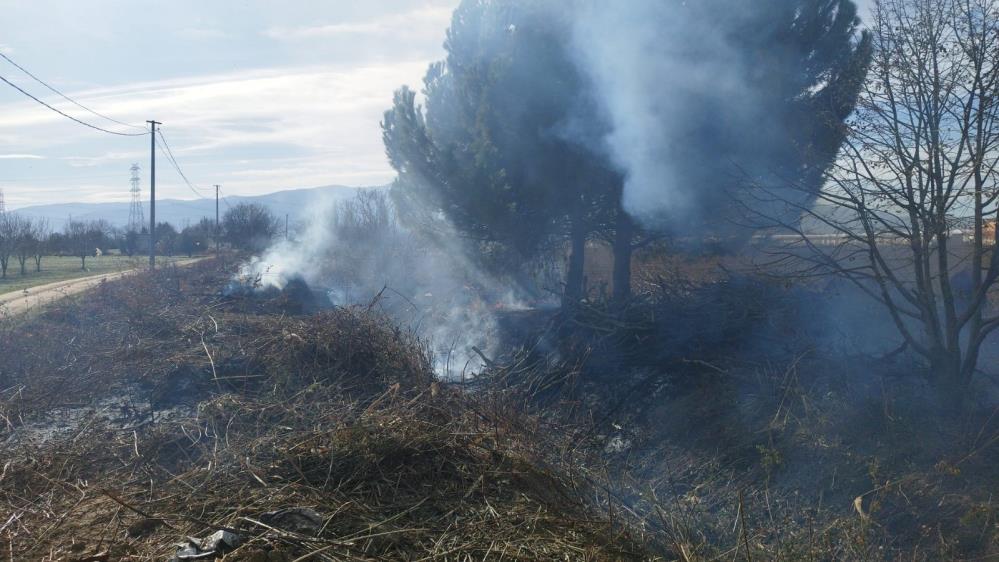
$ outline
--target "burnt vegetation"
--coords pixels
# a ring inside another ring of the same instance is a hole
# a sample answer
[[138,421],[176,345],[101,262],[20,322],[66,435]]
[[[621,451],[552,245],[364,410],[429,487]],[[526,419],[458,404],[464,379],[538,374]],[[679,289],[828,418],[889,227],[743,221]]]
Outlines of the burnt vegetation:
[[[358,192],[280,237],[278,221],[264,208],[237,205],[226,214],[220,233],[204,222],[188,237],[229,246],[217,259],[130,276],[0,325],[0,557],[19,560],[217,559],[255,561],[344,560],[987,560],[999,557],[999,400],[996,233],[996,87],[999,82],[999,5],[991,0],[880,0],[865,26],[850,0],[789,0],[626,3],[464,0],[456,10],[445,40],[446,59],[429,67],[421,94],[401,87],[381,122],[387,157],[399,175],[389,189]],[[0,226],[0,254],[20,255],[3,232],[32,230],[13,218]],[[199,540],[221,531],[223,542]]]
[[[497,401],[477,400],[436,380],[421,342],[366,307],[341,308],[310,316],[288,316],[289,295],[225,297],[222,290],[233,272],[206,263],[189,269],[165,270],[109,284],[75,302],[55,306],[29,322],[4,329],[1,345],[12,354],[3,366],[5,435],[2,503],[6,513],[4,556],[16,559],[168,559],[180,540],[226,528],[245,538],[230,560],[290,560],[309,554],[327,559],[397,559],[483,557],[505,552],[526,559],[578,557],[609,560],[646,557],[647,549],[582,499],[587,482],[548,462],[540,445],[527,437],[536,426],[531,418],[505,411]],[[304,524],[283,522],[280,511],[295,508],[306,511]]]

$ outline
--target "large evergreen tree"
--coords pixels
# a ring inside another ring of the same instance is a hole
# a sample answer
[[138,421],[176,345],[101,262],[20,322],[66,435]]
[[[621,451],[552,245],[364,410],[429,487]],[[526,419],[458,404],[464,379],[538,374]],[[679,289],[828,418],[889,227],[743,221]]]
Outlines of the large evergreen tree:
[[[398,91],[382,125],[387,152],[399,176],[393,191],[401,216],[428,226],[444,220],[476,244],[482,255],[504,266],[526,259],[562,240],[570,240],[570,260],[565,282],[566,300],[578,299],[582,291],[585,242],[600,231],[613,243],[615,297],[626,298],[630,290],[631,255],[639,229],[621,203],[629,169],[612,158],[606,142],[613,126],[613,111],[606,106],[607,85],[599,86],[581,60],[574,9],[586,0],[564,4],[538,0],[465,0],[455,12],[446,40],[447,59],[430,67],[424,82],[425,109],[417,106],[415,93],[407,88]],[[699,211],[679,220],[688,229],[695,220],[698,233],[727,232],[749,198],[739,196],[750,182],[733,181],[732,164],[752,180],[779,178],[820,188],[822,174],[842,144],[842,123],[854,107],[869,55],[869,39],[859,33],[855,7],[850,0],[762,0],[749,8],[736,0],[706,0],[700,3],[668,2],[654,5],[652,25],[675,26],[668,18],[711,18],[711,37],[694,37],[689,53],[695,60],[721,38],[740,59],[731,63],[745,89],[722,90],[706,95],[676,87],[686,76],[651,76],[662,81],[661,88],[646,95],[669,97],[684,110],[684,141],[655,156],[674,160],[682,171]],[[629,11],[637,4],[597,3],[598,10]],[[655,224],[667,230],[676,226],[677,216]],[[627,41],[629,30],[623,27],[613,31]],[[677,123],[661,122],[654,127],[676,127]]]
[[599,121],[578,121],[594,104],[569,50],[569,28],[549,3],[526,0],[499,2],[468,0],[455,13],[445,46],[448,56],[445,62],[432,65],[425,79],[426,111],[415,106],[415,93],[405,88],[397,92],[393,108],[386,113],[383,127],[388,156],[400,175],[394,190],[402,214],[428,223],[441,216],[503,266],[524,261],[568,235],[573,243],[565,291],[571,300],[582,291],[582,263],[586,239],[596,229],[599,192],[605,189],[610,164],[581,141],[583,137],[599,138]]
[[[870,57],[870,35],[861,32],[855,4],[850,0],[701,0],[695,3],[678,0],[634,0],[625,6],[594,1],[580,0],[584,6],[575,39],[581,53],[580,59],[605,104],[613,127],[606,146],[626,173],[625,208],[653,227],[703,238],[707,234],[746,235],[735,223],[750,213],[780,213],[811,202],[800,197],[802,183],[815,193],[821,188],[823,173],[834,159],[844,137],[843,122],[854,109]],[[795,185],[784,193],[795,201],[756,200],[753,185],[762,183],[771,188],[780,183]]]
[[[723,199],[709,198],[704,202],[711,208],[730,207],[725,220],[744,214],[745,207],[765,216],[801,214],[801,207],[811,207],[823,186],[825,175],[842,145],[846,132],[844,122],[854,110],[866,77],[871,55],[871,37],[861,30],[856,5],[850,0],[762,0],[750,18],[733,26],[730,39],[745,56],[744,67],[752,72],[744,78],[753,91],[755,123],[749,123],[735,137],[728,158],[750,176],[733,182],[734,188],[715,193]],[[765,184],[769,193],[781,193],[780,197],[773,199],[758,196],[753,183]],[[718,114],[704,120],[717,122]],[[790,189],[781,189],[781,184],[793,184]],[[713,0],[717,5],[730,0]]]

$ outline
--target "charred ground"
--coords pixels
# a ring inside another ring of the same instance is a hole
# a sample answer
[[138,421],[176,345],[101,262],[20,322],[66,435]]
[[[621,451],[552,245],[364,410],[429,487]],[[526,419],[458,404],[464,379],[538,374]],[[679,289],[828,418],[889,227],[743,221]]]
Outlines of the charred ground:
[[743,559],[827,560],[943,560],[988,559],[997,555],[994,464],[999,460],[999,426],[995,381],[985,372],[965,410],[954,413],[927,380],[925,368],[902,347],[890,345],[869,353],[853,339],[867,337],[886,345],[880,328],[869,325],[850,331],[828,319],[844,313],[839,284],[790,283],[718,269],[706,276],[703,260],[694,259],[670,266],[671,276],[648,280],[645,291],[625,311],[597,301],[544,317],[519,315],[505,322],[522,328],[518,350],[474,383],[495,391],[572,435],[568,464],[581,467],[605,486],[604,509],[632,516],[632,523],[666,542],[673,557],[684,560]]
[[[822,333],[799,330],[803,289],[747,278],[676,281],[622,313],[591,303],[568,313],[517,311],[500,320],[509,353],[493,358],[488,372],[463,386],[435,381],[427,346],[377,313],[377,304],[304,313],[301,290],[225,297],[233,268],[206,262],[188,270],[170,269],[117,281],[29,320],[5,323],[1,344],[8,358],[0,369],[3,392],[3,555],[16,559],[73,560],[166,559],[187,539],[229,529],[245,539],[228,560],[363,559],[729,559],[902,560],[983,559],[996,555],[995,463],[999,460],[999,417],[986,399],[960,416],[941,414],[930,390],[915,382],[903,357],[846,356],[826,350]],[[318,515],[322,523],[297,525],[281,518],[299,508]]]
[[[1,345],[10,359],[2,366],[4,431],[2,484],[4,557],[19,560],[168,559],[186,539],[229,529],[244,539],[227,560],[359,559],[478,559],[493,556],[522,559],[648,559],[654,555],[628,531],[585,501],[591,484],[544,459],[541,444],[527,437],[536,423],[530,418],[435,382],[421,344],[374,312],[363,308],[338,308],[307,317],[288,313],[299,305],[281,294],[266,299],[221,296],[233,271],[205,263],[189,270],[171,269],[107,284],[83,298],[58,306],[29,321],[5,324]],[[281,519],[288,509],[306,509],[305,527]]]

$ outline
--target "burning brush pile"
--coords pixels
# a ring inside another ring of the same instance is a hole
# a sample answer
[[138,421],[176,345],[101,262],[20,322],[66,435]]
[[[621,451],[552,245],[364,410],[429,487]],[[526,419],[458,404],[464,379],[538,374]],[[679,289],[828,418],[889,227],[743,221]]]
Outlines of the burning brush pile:
[[[309,317],[260,312],[256,302],[218,294],[230,274],[203,263],[188,271],[170,270],[120,281],[0,332],[4,356],[47,358],[39,361],[9,361],[0,367],[1,411],[5,423],[0,435],[0,558],[14,560],[242,560],[246,561],[543,559],[640,560],[654,558],[617,523],[582,500],[594,493],[585,480],[542,460],[533,420],[513,413],[499,401],[484,402],[436,382],[421,343],[364,308],[339,308]],[[54,416],[74,423],[47,426]]]

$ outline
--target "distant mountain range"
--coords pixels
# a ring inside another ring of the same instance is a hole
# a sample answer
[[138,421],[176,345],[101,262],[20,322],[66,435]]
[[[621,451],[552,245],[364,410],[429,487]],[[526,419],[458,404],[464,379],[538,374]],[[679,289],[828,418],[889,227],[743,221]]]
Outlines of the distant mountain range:
[[[259,196],[225,196],[219,210],[223,215],[228,207],[240,203],[258,203],[266,206],[282,220],[287,214],[292,222],[305,218],[309,210],[315,208],[315,204],[321,201],[345,199],[354,196],[358,190],[379,188],[361,188],[335,185],[303,189],[292,189]],[[29,217],[47,219],[52,229],[60,230],[70,218],[74,220],[91,220],[104,219],[114,226],[125,227],[129,219],[129,203],[72,203],[31,206],[17,209],[18,213]],[[215,200],[211,199],[181,200],[170,199],[158,200],[156,207],[157,222],[168,222],[179,228],[197,222],[204,217],[215,218]],[[149,220],[148,201],[144,201],[145,221]]]

